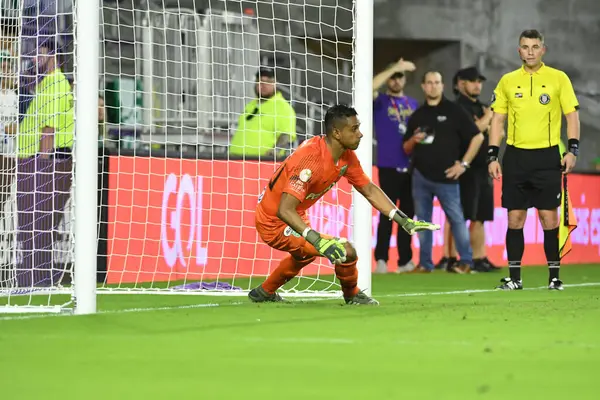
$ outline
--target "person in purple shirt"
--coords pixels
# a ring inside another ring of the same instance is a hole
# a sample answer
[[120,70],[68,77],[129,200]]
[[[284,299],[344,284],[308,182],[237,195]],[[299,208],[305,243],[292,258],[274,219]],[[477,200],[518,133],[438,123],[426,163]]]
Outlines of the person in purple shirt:
[[[377,144],[377,163],[380,187],[395,204],[398,200],[403,211],[410,217],[414,217],[414,210],[409,169],[410,160],[403,148],[403,138],[406,132],[407,121],[410,116],[418,106],[417,100],[404,95],[403,91],[406,83],[405,72],[415,71],[415,65],[411,62],[400,59],[375,76],[373,80],[374,95],[373,108],[373,121]],[[387,215],[380,215],[375,252],[375,259],[377,260],[376,273],[388,273],[388,259],[392,224]],[[409,272],[416,268],[412,260],[411,236],[401,229],[397,236],[397,247],[399,254],[397,273]],[[378,92],[383,85],[387,86],[385,92]]]

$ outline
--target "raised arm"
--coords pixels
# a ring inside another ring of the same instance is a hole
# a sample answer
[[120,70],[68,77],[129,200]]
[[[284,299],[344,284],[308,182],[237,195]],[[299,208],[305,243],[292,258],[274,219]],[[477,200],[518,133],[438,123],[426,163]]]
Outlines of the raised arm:
[[406,61],[401,58],[395,63],[378,74],[373,78],[373,97],[376,98],[378,89],[385,84],[390,77],[395,73],[400,72],[413,71],[416,69],[415,64],[409,61]]

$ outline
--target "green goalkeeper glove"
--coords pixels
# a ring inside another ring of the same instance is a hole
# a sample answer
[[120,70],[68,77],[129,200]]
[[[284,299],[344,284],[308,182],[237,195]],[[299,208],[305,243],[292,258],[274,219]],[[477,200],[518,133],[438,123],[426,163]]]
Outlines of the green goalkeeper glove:
[[311,229],[307,228],[303,234],[306,240],[314,246],[320,254],[327,258],[333,264],[340,264],[345,262],[347,253],[344,244],[348,241],[345,239],[336,238],[326,239],[321,237],[319,233]]
[[394,220],[396,222],[408,233],[412,235],[420,231],[428,230],[433,231],[441,229],[439,225],[423,221],[419,221],[411,219],[399,210],[395,209],[390,212],[389,218]]

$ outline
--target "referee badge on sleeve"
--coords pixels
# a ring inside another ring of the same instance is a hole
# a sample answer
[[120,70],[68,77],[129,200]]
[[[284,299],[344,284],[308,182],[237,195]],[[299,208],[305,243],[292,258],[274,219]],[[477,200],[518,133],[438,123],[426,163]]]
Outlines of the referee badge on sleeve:
[[547,105],[550,101],[551,99],[549,95],[544,93],[545,94],[540,95],[539,100],[539,102],[543,105]]

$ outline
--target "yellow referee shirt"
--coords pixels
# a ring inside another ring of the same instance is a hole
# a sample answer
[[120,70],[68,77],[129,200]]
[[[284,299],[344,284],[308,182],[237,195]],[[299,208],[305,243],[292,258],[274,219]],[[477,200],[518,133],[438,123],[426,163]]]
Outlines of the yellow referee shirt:
[[508,114],[507,144],[518,148],[527,149],[545,148],[559,145],[560,141],[561,124],[562,114],[568,114],[579,109],[579,104],[568,76],[562,71],[547,66],[543,64],[535,73],[529,73],[522,67],[503,76],[494,91],[491,103],[491,107],[494,112],[501,114]]

